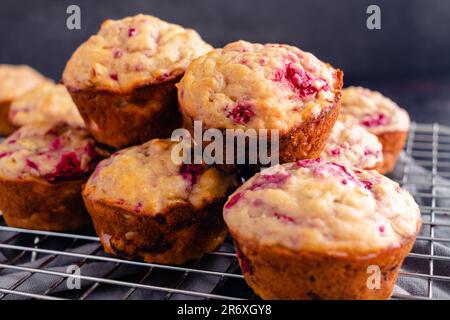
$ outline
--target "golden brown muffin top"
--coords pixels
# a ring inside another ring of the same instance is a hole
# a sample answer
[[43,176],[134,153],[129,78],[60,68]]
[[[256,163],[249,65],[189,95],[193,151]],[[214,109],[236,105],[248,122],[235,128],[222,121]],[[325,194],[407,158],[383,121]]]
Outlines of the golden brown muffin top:
[[8,103],[21,96],[27,92],[33,89],[46,80],[47,79],[35,70],[28,66],[24,65],[10,65],[4,64],[0,66],[0,103]]
[[313,55],[291,46],[276,44],[255,44],[244,41],[238,41],[229,44],[221,49],[216,49],[197,59],[191,64],[178,85],[178,98],[182,112],[195,120],[202,120],[206,126],[216,128],[235,128],[274,129],[287,130],[307,119],[320,115],[322,111],[334,105],[335,70],[327,64],[322,62]]
[[195,30],[184,28],[178,25],[168,23],[152,16],[140,14],[132,17],[127,17],[120,20],[107,20],[102,24],[98,33],[91,37],[76,50],[68,62],[63,74],[63,81],[66,86],[73,89],[81,89],[92,88],[109,90],[121,92],[128,92],[140,86],[165,82],[180,77],[192,60],[212,49],[212,47],[203,41]]
[[64,180],[81,178],[94,169],[98,161],[107,154],[96,146],[95,141],[91,138],[87,130],[83,128],[70,126],[65,123],[50,124],[40,123],[31,125],[25,126],[16,131],[0,144],[0,176],[5,179],[17,180],[24,180],[32,178],[41,178],[51,182],[56,182]]
[[384,132],[389,132],[398,131],[405,132],[409,130],[410,122],[409,116],[405,109],[401,109],[396,103],[379,92],[360,87],[349,87],[342,90],[341,113],[354,117],[359,123],[367,128],[371,132],[375,134],[380,134]]
[[63,121],[74,126],[84,126],[84,123],[78,110],[66,88],[62,85],[53,83],[48,81],[33,89],[14,101],[10,106],[9,119],[12,124],[18,127],[39,122],[59,122]]
[[144,144],[119,151],[100,163],[94,173],[88,181],[84,190],[84,194],[94,201],[99,201],[125,208],[138,214],[155,215],[175,206],[190,204],[195,208],[200,208],[226,196],[228,190],[236,184],[236,177],[220,172],[217,168],[204,165],[176,164],[172,159],[172,152],[177,143],[169,140],[154,139]]
[[258,174],[240,187],[229,199],[224,208],[224,219],[230,230],[244,239],[265,245],[275,245],[294,250],[340,254],[344,255],[377,253],[381,250],[402,245],[405,240],[415,235],[421,220],[419,208],[410,194],[400,188],[398,184],[376,172],[353,169],[319,159],[313,159],[275,166]]

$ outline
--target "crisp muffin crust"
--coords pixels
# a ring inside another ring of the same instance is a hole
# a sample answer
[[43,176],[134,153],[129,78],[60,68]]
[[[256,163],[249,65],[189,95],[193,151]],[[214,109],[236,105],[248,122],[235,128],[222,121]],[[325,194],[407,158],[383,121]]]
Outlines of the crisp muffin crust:
[[284,133],[312,116],[319,116],[323,110],[331,107],[335,102],[335,91],[336,71],[329,65],[322,62],[311,54],[291,46],[274,44],[253,44],[242,40],[226,45],[223,49],[216,49],[194,61],[178,85],[178,98],[181,110],[185,116],[202,121],[207,127],[227,128],[279,129]]
[[[420,211],[412,196],[397,184],[375,171],[365,171],[318,159],[312,159],[273,167],[262,172],[246,182],[230,197],[224,208],[224,219],[236,244],[237,255],[245,279],[260,297],[267,299],[386,299],[391,296],[401,264],[411,249],[421,225]],[[379,287],[372,287],[368,284],[374,267],[379,269]]]
[[25,65],[0,65],[0,103],[10,102],[36,87],[40,84],[47,80],[37,71]]
[[63,81],[66,86],[72,89],[83,89],[95,87],[100,90],[108,90],[123,93],[128,92],[140,86],[165,82],[179,78],[183,73],[192,60],[205,53],[211,49],[194,30],[184,28],[178,25],[168,23],[155,17],[141,14],[119,20],[106,20],[102,25],[99,32],[79,47],[68,62],[63,75]]
[[180,264],[188,260],[202,256],[206,252],[213,250],[223,241],[227,233],[222,216],[222,208],[228,194],[235,189],[237,181],[235,176],[226,174],[213,167],[202,165],[174,164],[171,155],[176,143],[169,140],[154,139],[143,145],[130,148],[115,153],[112,157],[101,162],[85,186],[83,192],[84,201],[93,220],[96,231],[100,238],[106,252],[131,259],[142,259],[148,262],[155,262],[169,264]]
[[369,132],[366,128],[358,124],[352,117],[344,116],[340,116],[334,126],[331,133],[328,141],[321,155],[321,159],[339,163],[345,166],[355,167],[365,169],[374,169],[378,167],[382,164],[383,160],[382,146],[377,137]]
[[15,126],[18,127],[39,122],[59,122],[63,121],[74,126],[84,126],[84,122],[79,113],[78,110],[71,97],[64,86],[60,84],[55,84],[49,81],[40,85],[14,101],[11,105],[9,115],[10,122]]

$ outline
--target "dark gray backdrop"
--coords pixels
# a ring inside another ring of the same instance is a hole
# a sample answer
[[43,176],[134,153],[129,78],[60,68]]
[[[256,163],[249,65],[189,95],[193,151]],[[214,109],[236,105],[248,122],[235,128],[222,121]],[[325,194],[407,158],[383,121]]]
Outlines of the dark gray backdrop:
[[[276,42],[294,44],[345,70],[346,84],[361,83],[386,92],[408,108],[416,110],[420,120],[428,121],[435,120],[417,104],[425,102],[430,110],[450,110],[450,100],[448,96],[450,69],[450,0],[311,0],[307,1],[293,0],[139,0],[0,0],[0,63],[28,63],[50,77],[59,80],[66,61],[77,46],[98,30],[100,23],[107,18],[119,18],[141,12],[154,15],[166,20],[197,29],[204,39],[215,46],[221,46],[233,40],[242,39],[257,42]],[[69,32],[66,27],[66,7],[71,4],[80,5],[82,12],[82,30]],[[366,10],[369,4],[378,4],[381,8],[382,30],[371,31],[366,28]],[[415,88],[415,95],[405,94],[405,86]],[[428,100],[437,96],[442,103]],[[433,94],[425,89],[431,86],[435,89]]]

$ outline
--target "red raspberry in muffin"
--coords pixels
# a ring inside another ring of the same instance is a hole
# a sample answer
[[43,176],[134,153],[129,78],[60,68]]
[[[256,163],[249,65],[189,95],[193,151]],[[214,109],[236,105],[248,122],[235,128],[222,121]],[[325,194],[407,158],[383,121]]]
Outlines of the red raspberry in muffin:
[[100,159],[107,155],[105,151],[97,147],[95,142],[84,128],[70,126],[64,123],[50,124],[41,123],[23,127],[15,132],[0,144],[0,209],[3,213],[7,224],[16,227],[49,230],[63,230],[80,228],[89,222],[88,216],[82,202],[81,193],[81,187]]
[[243,41],[238,41],[227,45],[221,49],[216,49],[195,60],[189,67],[178,85],[178,98],[185,126],[193,131],[193,121],[201,121],[205,131],[209,128],[226,129],[277,129],[280,133],[280,162],[287,162],[312,157],[319,157],[338,114],[340,102],[340,92],[342,85],[342,72],[321,61],[311,54],[291,46],[274,44],[255,44]]
[[[238,257],[246,280],[259,296],[266,299],[385,299],[390,297],[402,262],[410,250],[420,229],[421,221],[419,208],[410,194],[400,188],[397,184],[375,171],[366,171],[319,159],[312,159],[276,166],[263,171],[242,185],[229,199],[224,208],[224,219],[239,250]],[[368,267],[373,265],[378,266],[381,272],[381,281],[379,290],[371,290],[366,284],[369,276]],[[259,181],[278,181],[255,188]]]
[[352,117],[344,116],[340,116],[332,130],[328,141],[321,155],[321,158],[332,162],[336,162],[348,166],[366,169],[376,169],[380,167],[383,161],[382,146],[377,137],[371,133],[364,127],[358,124]]
[[10,106],[9,117],[10,122],[16,127],[18,127],[39,122],[64,122],[74,126],[84,126],[84,123],[77,109],[65,87],[61,84],[57,84],[47,81],[14,101]]
[[169,136],[173,130],[179,126],[180,117],[177,108],[175,86],[192,60],[212,49],[194,30],[184,28],[178,25],[168,23],[154,17],[140,14],[119,20],[108,20],[103,23],[98,33],[80,46],[68,62],[64,71],[63,80],[86,123],[87,127],[98,141],[118,148],[147,141],[151,138]]
[[100,163],[96,171],[88,181],[83,192],[84,200],[93,220],[95,228],[107,252],[129,258],[138,258],[150,262],[180,264],[215,249],[224,239],[226,232],[222,217],[222,208],[228,194],[235,188],[236,180],[234,176],[223,173],[214,167],[204,165],[176,164],[172,160],[172,151],[176,143],[169,140],[154,139],[142,145],[129,148],[121,151]]
[[387,173],[393,170],[397,161],[399,155],[405,144],[410,124],[410,120],[407,112],[390,99],[382,95],[381,93],[360,87],[350,87],[343,90],[342,95],[342,104],[341,113],[353,117],[370,132],[377,136],[383,148],[383,166],[378,170],[382,173]]
[[5,136],[9,135],[14,131],[14,127],[11,123],[8,117],[11,103],[39,85],[47,81],[43,76],[33,69],[24,65],[0,65],[0,135]]

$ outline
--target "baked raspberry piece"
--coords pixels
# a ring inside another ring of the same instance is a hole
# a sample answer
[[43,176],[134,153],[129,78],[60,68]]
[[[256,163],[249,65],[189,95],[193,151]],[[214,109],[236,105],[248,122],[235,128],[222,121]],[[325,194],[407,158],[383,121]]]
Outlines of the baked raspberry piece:
[[337,148],[331,149],[329,152],[330,155],[335,156],[339,156],[341,153],[341,148],[339,147]]
[[295,221],[295,219],[287,215],[276,212],[274,212],[274,216],[281,221],[282,221],[286,223],[294,223]]
[[279,173],[271,174],[262,174],[256,178],[249,188],[251,190],[262,189],[270,187],[273,188],[277,188],[286,182],[290,176],[291,175],[287,172],[277,172]]
[[348,167],[334,162],[328,162],[319,158],[312,160],[303,160],[296,163],[296,167],[308,169],[315,177],[318,177],[324,179],[332,178],[334,179],[336,178],[342,182],[345,181],[344,185],[350,181],[359,186],[363,186],[363,183],[356,178]]
[[198,182],[199,178],[205,169],[205,166],[197,164],[198,165],[192,164],[183,164],[180,169],[180,173],[184,179],[188,182],[189,186],[190,187],[191,187]]
[[46,175],[45,178],[49,181],[53,181],[62,180],[75,177],[82,175],[83,172],[81,168],[80,161],[77,154],[74,152],[68,152],[63,154],[62,154],[60,159],[55,168],[53,173]]
[[135,28],[129,28],[128,32],[128,36],[131,37],[135,36],[137,33],[137,29]]
[[0,208],[8,225],[17,227],[59,231],[79,228],[90,222],[81,197],[81,187],[100,159],[108,155],[106,151],[96,146],[95,142],[86,130],[80,127],[74,127],[65,123],[47,124],[41,123],[24,126],[13,134],[0,144],[0,154],[4,155],[0,160]]
[[12,152],[1,152],[0,155],[0,159],[4,157],[8,156],[12,154]]
[[324,89],[328,89],[327,85],[325,81],[315,81],[320,82],[320,86],[314,86],[313,83],[314,79],[305,71],[297,67],[293,63],[289,63],[284,74],[285,79],[294,87],[296,91],[298,91],[299,96],[303,99],[309,96],[315,96],[318,92],[320,90]]
[[225,205],[224,208],[227,209],[232,208],[242,197],[243,193],[235,193],[229,200]]
[[390,124],[389,123],[389,118],[385,115],[381,113],[376,114],[372,115],[370,114],[365,116],[364,120],[360,123],[363,125],[369,128],[382,126]]
[[251,103],[247,102],[240,102],[229,112],[228,117],[232,118],[235,123],[240,124],[245,124],[249,122],[254,115],[255,117],[255,113],[253,110]]

